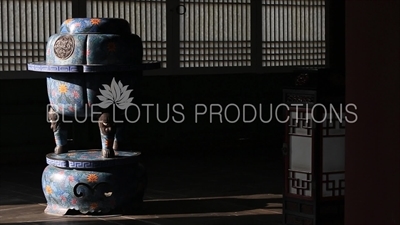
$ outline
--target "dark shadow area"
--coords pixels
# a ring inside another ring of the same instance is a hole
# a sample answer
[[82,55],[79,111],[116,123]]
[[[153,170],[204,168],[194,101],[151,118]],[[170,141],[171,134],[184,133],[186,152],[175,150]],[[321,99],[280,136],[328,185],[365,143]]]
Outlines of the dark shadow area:
[[[76,225],[97,224],[131,224],[140,225],[151,224],[156,225],[160,224],[171,225],[222,225],[235,224],[258,225],[264,224],[273,225],[277,225],[282,224],[282,215],[278,214],[266,214],[262,215],[257,215],[235,216],[213,216],[205,217],[193,215],[185,216],[186,215],[181,215],[177,217],[164,219],[162,218],[140,219],[113,219],[113,217],[105,218],[82,218],[80,219],[68,218],[57,220],[46,221],[32,222],[28,222],[22,224],[31,224],[43,225],[52,224],[65,225],[72,224]],[[21,224],[23,223],[2,223],[5,224]]]
[[9,206],[14,205],[35,204],[46,203],[42,190],[41,183],[41,178],[43,170],[47,166],[44,158],[42,163],[26,163],[21,165],[5,164],[0,164],[0,206],[4,205]]
[[164,215],[173,214],[177,215],[188,214],[198,214],[239,212],[260,209],[281,210],[282,198],[268,198],[264,195],[262,196],[240,196],[222,197],[179,199],[165,199],[145,201],[141,207],[141,208],[130,211],[129,212],[116,209],[106,214],[96,213],[91,213],[83,214],[76,210],[69,210],[66,214],[67,217],[73,217],[80,218],[94,216],[105,217],[115,215],[131,216],[138,215]]
[[248,210],[259,209],[265,209],[268,205],[270,210],[272,206],[272,208],[277,209],[282,208],[277,206],[273,207],[271,203],[277,203],[282,204],[282,198],[270,199],[242,199],[230,197],[224,198],[204,199],[200,198],[197,200],[189,200],[181,199],[153,201],[146,201],[143,206],[143,208],[136,213],[130,215],[136,215],[177,214],[207,213],[232,212],[236,212]]

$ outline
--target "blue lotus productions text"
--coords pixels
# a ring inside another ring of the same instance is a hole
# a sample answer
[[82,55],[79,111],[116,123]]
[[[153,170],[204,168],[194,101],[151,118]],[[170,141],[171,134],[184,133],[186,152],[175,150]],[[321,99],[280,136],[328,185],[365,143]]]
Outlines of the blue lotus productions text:
[[[116,124],[125,122],[132,123],[138,123],[139,121],[147,123],[166,123],[170,122],[177,123],[191,122],[198,123],[252,123],[256,122],[267,123],[273,122],[286,123],[292,118],[292,122],[298,123],[301,120],[308,122],[322,123],[327,122],[331,123],[336,120],[340,122],[355,123],[358,119],[357,112],[357,107],[354,103],[334,105],[332,104],[326,105],[317,103],[312,105],[294,104],[280,104],[276,105],[270,104],[236,104],[232,103],[228,104],[193,104],[189,107],[180,103],[170,104],[147,103],[139,105],[132,104],[122,111],[112,105],[113,111],[113,120]],[[64,116],[61,112],[57,119],[65,123],[70,123],[74,121],[80,123],[84,123],[89,120],[95,123],[102,112],[92,110],[94,105],[87,109],[84,117],[75,114],[73,118]],[[118,119],[116,118],[115,114],[119,114]],[[49,118],[46,119],[49,123]]]

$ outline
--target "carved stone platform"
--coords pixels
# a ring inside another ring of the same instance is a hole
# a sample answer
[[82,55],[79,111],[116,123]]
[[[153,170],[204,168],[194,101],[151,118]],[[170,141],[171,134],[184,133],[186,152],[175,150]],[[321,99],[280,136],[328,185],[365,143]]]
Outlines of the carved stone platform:
[[103,158],[100,150],[77,150],[61,154],[50,153],[46,155],[46,159],[48,166],[44,169],[42,177],[42,187],[47,203],[45,213],[56,215],[65,215],[68,210],[75,210],[81,213],[109,214],[131,212],[141,205],[147,181],[146,173],[144,168],[138,161],[139,152],[117,151],[115,158]]

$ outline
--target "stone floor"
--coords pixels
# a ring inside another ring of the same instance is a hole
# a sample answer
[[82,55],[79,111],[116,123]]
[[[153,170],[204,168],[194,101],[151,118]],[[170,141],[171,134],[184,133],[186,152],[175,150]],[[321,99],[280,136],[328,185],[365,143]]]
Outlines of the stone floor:
[[113,224],[192,225],[198,224],[205,225],[233,225],[282,224],[282,163],[279,157],[271,158],[261,155],[235,151],[235,153],[221,154],[215,157],[181,156],[154,156],[142,157],[143,164],[147,167],[149,180],[143,207],[140,211],[132,215],[91,216],[83,215],[65,216],[61,217],[44,214],[46,203],[41,188],[41,175],[46,163],[25,164],[22,166],[1,164],[0,201],[0,224]]

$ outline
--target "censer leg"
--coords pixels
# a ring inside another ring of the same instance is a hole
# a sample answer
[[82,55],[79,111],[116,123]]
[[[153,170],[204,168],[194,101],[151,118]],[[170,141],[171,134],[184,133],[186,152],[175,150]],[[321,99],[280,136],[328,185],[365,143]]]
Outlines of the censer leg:
[[125,139],[126,131],[126,122],[122,116],[117,117],[118,122],[119,121],[124,121],[115,124],[116,131],[114,140],[113,147],[114,151],[119,151],[124,150],[127,148],[126,137]]
[[111,113],[105,112],[103,112],[99,118],[98,122],[100,131],[102,146],[102,154],[104,158],[111,158],[115,156],[114,150],[113,147],[116,130],[114,122],[112,121],[112,117]]
[[68,152],[67,143],[67,137],[68,131],[66,125],[61,121],[60,116],[58,113],[53,110],[53,108],[50,108],[48,114],[49,119],[51,124],[50,128],[51,128],[54,134],[55,142],[56,146],[54,150],[55,154],[59,154]]

